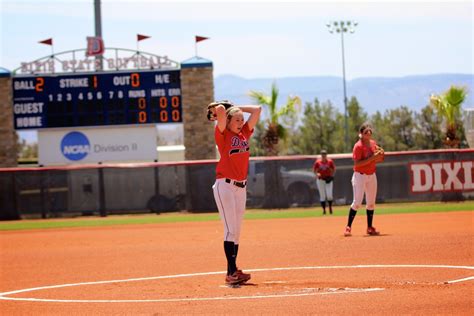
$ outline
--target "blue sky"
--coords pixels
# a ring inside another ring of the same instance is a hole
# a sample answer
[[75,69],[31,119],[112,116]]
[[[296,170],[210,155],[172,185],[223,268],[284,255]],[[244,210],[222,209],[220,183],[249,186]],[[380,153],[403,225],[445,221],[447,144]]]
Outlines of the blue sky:
[[[198,43],[198,55],[214,61],[214,75],[233,74],[247,78],[332,75],[342,76],[340,35],[328,33],[326,26],[327,21],[354,20],[359,23],[354,34],[345,36],[346,74],[348,79],[372,76],[402,76],[416,74],[449,73],[473,73],[473,1],[343,1],[303,1],[291,2],[263,0],[243,1],[144,1],[102,0],[102,21],[105,46],[136,49],[136,33],[152,36],[140,43],[140,50],[166,56],[178,62],[194,56],[194,35],[208,36],[210,40]],[[54,48],[56,52],[86,47],[86,37],[94,35],[93,0],[48,1],[36,0],[1,0],[1,47],[0,66],[11,70],[19,67],[20,62],[29,61],[51,54],[50,47],[37,42],[50,37],[54,39]]]

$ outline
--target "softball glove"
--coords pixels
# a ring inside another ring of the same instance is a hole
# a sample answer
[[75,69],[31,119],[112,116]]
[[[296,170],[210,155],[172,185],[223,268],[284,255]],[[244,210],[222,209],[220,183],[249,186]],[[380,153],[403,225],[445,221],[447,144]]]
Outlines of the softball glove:
[[217,118],[215,114],[211,109],[212,109],[221,104],[222,105],[224,106],[226,110],[227,110],[233,106],[234,106],[234,104],[227,100],[223,100],[221,101],[217,101],[210,103],[207,107],[207,119],[210,121],[215,121]]
[[323,180],[327,183],[329,183],[333,181],[334,179],[334,177],[332,176],[327,176],[329,177],[325,177]]

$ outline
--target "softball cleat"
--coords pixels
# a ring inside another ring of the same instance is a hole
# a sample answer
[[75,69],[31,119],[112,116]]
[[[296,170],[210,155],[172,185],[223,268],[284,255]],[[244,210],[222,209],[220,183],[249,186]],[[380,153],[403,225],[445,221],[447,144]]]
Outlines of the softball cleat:
[[245,280],[241,282],[244,283],[251,279],[251,274],[244,273],[243,271],[238,269],[236,272],[241,278],[242,279],[243,279]]
[[250,274],[246,274],[241,271],[242,270],[238,270],[231,275],[227,275],[225,279],[225,283],[228,285],[238,285],[242,284],[246,282],[251,278]]
[[352,236],[351,231],[351,227],[347,226],[345,229],[344,235],[345,237],[349,237]]
[[367,234],[370,235],[374,236],[376,235],[380,235],[380,232],[375,229],[377,228],[373,227],[368,227],[367,230]]

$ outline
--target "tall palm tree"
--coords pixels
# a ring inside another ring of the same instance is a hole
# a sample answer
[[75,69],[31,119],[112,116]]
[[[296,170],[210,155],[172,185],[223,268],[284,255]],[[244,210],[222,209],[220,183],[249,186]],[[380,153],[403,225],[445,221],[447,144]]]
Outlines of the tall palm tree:
[[460,140],[457,134],[458,127],[461,115],[461,104],[465,101],[467,94],[467,89],[464,87],[459,87],[452,85],[443,95],[432,95],[430,98],[430,103],[437,111],[440,116],[446,120],[446,136],[444,143],[451,148],[455,148],[459,147]]
[[263,139],[263,143],[268,156],[278,155],[279,150],[278,145],[280,139],[286,140],[288,132],[286,127],[281,124],[280,120],[294,115],[301,105],[301,99],[297,96],[289,96],[285,105],[278,107],[277,102],[279,94],[279,90],[275,82],[272,82],[271,93],[269,96],[262,92],[254,91],[250,91],[249,95],[253,100],[267,109],[268,118],[266,122],[265,130]]

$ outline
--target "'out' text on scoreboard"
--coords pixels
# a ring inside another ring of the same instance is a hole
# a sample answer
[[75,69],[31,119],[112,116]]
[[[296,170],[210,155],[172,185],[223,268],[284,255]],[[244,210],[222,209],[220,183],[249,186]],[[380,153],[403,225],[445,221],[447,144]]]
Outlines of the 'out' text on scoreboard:
[[70,75],[20,76],[13,78],[13,109],[15,130],[61,127],[99,126],[110,125],[158,123],[169,123],[182,122],[180,70],[154,71],[146,71],[76,74]]

